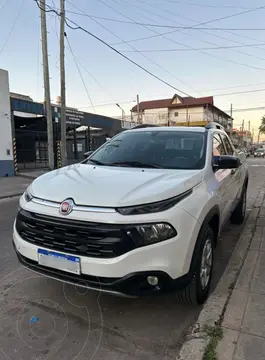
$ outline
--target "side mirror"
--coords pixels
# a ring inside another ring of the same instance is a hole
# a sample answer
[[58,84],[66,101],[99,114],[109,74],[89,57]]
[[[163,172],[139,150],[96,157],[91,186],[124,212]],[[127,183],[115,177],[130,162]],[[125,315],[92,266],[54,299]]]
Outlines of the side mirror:
[[84,157],[87,158],[95,151],[89,151],[85,153],[84,152]]
[[217,161],[217,164],[213,165],[216,170],[221,169],[233,169],[237,168],[241,165],[241,161],[238,157],[230,155],[221,155]]

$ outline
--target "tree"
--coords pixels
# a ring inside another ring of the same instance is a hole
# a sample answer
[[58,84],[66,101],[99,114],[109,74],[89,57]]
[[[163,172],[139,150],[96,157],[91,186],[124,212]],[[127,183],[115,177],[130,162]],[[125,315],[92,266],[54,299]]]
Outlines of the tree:
[[259,128],[260,134],[265,134],[265,114],[261,119],[261,124]]

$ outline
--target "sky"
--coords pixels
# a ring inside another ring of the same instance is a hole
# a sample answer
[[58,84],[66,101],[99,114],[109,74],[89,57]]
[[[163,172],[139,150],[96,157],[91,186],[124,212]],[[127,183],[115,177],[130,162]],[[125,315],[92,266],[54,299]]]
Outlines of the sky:
[[[224,0],[66,0],[66,16],[134,61],[172,86],[168,86],[148,74],[87,33],[65,27],[72,53],[66,42],[66,87],[67,105],[77,107],[81,110],[112,116],[121,115],[121,111],[115,104],[119,103],[129,117],[131,107],[135,104],[138,93],[141,101],[171,97],[176,93],[180,95],[187,94],[194,97],[205,96],[214,96],[214,104],[227,113],[233,103],[234,128],[239,128],[243,120],[246,128],[250,120],[250,128],[257,132],[261,117],[265,114],[265,110],[241,111],[245,109],[265,106],[263,98],[265,94],[265,5],[261,0],[236,0],[232,1]],[[40,31],[40,11],[34,0],[0,0],[0,67],[9,71],[11,91],[31,96],[36,101],[44,101]],[[53,13],[47,13],[48,41],[51,95],[53,102],[60,93],[59,46],[59,17]],[[189,27],[206,22],[210,22],[199,27],[208,29],[177,29],[172,27]],[[59,8],[60,0],[47,0],[47,6]],[[214,47],[243,46],[252,46],[226,49],[208,49]],[[212,27],[230,30],[212,30]],[[226,16],[224,20],[212,21]],[[159,28],[151,25],[163,25]],[[243,14],[238,13],[254,10]],[[249,30],[260,28],[264,30]],[[171,34],[159,35],[166,32]]]

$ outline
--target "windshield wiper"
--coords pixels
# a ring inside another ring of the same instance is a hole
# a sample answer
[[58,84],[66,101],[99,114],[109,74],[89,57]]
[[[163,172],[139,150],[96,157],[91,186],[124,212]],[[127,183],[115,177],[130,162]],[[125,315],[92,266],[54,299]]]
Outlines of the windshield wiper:
[[122,162],[116,162],[108,164],[108,165],[113,166],[126,166],[135,167],[152,168],[163,168],[162,166],[155,164],[148,163],[144,163],[136,161],[126,161]]
[[91,159],[87,159],[87,161],[91,162],[97,165],[108,165],[97,160]]

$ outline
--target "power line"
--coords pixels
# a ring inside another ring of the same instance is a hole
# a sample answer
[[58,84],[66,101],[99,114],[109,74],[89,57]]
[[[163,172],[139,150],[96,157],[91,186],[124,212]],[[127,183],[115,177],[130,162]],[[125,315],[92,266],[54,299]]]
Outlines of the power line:
[[246,91],[234,92],[229,93],[219,94],[214,95],[215,97],[222,96],[226,96],[233,95],[242,94],[249,93],[260,92],[265,91],[265,87],[264,89],[247,90]]
[[[67,26],[73,30],[80,30],[86,33],[106,46],[122,57],[124,58],[139,68],[164,84],[179,92],[188,96],[190,96],[161,78],[151,72],[127,56],[123,54],[105,41],[94,34],[90,32],[81,26],[80,27],[77,23],[66,17],[65,21]],[[38,0],[33,0],[42,11],[46,11],[47,10],[41,8],[38,2]],[[60,14],[54,9],[50,9],[52,10],[48,10],[48,12],[53,12],[60,16]],[[69,22],[73,24],[74,26],[70,25]]]
[[[82,67],[84,71],[86,71],[91,78],[98,84],[98,86],[112,98],[112,94],[101,84],[100,83],[85,67],[77,58],[75,55],[75,59],[78,64]],[[73,57],[73,54],[70,49],[68,43],[68,47],[66,48],[71,54]],[[56,34],[58,40],[59,42],[59,36],[55,28],[54,31]],[[53,5],[55,9],[55,7],[54,0],[53,1]],[[83,106],[86,107],[93,107],[93,106]],[[67,42],[69,42],[69,40],[67,37]],[[94,105],[94,107],[97,106],[98,105]]]
[[[239,44],[243,45],[245,44],[239,41],[233,40],[232,40],[226,37],[208,32],[204,30],[198,30],[199,32],[222,39],[222,40],[226,40]],[[175,15],[181,18],[197,23],[197,26],[201,24],[197,21],[189,17],[181,15],[172,11],[173,10],[169,11],[164,9],[159,9],[159,11],[163,10],[161,11],[168,13],[172,16],[173,15]],[[265,59],[253,54],[250,54],[242,51],[236,50],[233,49],[232,51],[251,57],[261,60],[265,60]],[[230,31],[226,30],[225,32],[229,34],[231,34],[235,36],[244,38],[255,41],[259,41],[256,39],[248,36],[240,35],[237,33]],[[151,4],[142,0],[138,0],[138,2],[140,2],[150,7],[154,8],[153,2],[152,4]],[[159,17],[160,20],[161,16],[163,18],[167,20],[172,20],[162,16],[161,15],[161,13],[158,15],[152,12],[155,16]],[[212,45],[216,45],[217,44],[204,40],[200,40],[208,44]],[[187,36],[194,37],[190,34],[182,31],[179,31]],[[265,51],[265,49],[261,47],[257,46],[257,48],[263,51]],[[173,20],[176,23],[182,25],[186,25],[181,23],[180,23]],[[141,8],[142,10],[146,11],[148,11],[142,8]],[[215,28],[212,25],[211,28]]]
[[12,25],[8,35],[1,49],[0,50],[0,57],[5,48],[13,32],[19,18],[21,14],[22,10],[23,9],[25,0],[22,0],[21,5],[14,21]]
[[[155,65],[161,69],[166,72],[177,80],[184,85],[188,87],[195,92],[199,93],[197,91],[189,85],[184,82],[179,78],[159,64],[153,60],[149,57],[145,55],[140,51],[138,51],[142,56]],[[92,20],[107,31],[118,39],[120,40],[124,40],[122,38],[112,31],[106,27],[96,20],[94,19],[90,19]],[[85,15],[86,13],[84,12],[76,6],[69,1],[67,1],[68,3],[78,10],[83,12]],[[101,0],[98,0],[106,6],[112,9],[112,7]],[[134,50],[138,50],[136,48],[129,44],[128,45],[129,47]],[[127,18],[126,16],[120,13],[119,14]],[[187,95],[186,93],[183,94]]]
[[[224,27],[217,28],[209,27],[211,28],[205,27],[198,27],[194,28],[194,26],[177,26],[164,24],[145,23],[136,21],[132,21],[116,19],[111,18],[107,17],[97,16],[92,14],[88,14],[83,12],[78,12],[69,10],[65,11],[70,14],[73,14],[81,16],[89,17],[89,18],[102,20],[127,24],[143,26],[155,27],[164,28],[170,28],[178,30],[178,29],[187,30],[207,30],[220,31],[220,30],[224,31],[228,30],[243,31],[264,31],[265,29],[265,28],[222,28]],[[74,7],[75,7],[70,1],[66,1],[70,4]],[[54,9],[58,11],[58,9],[57,9],[54,4]],[[252,11],[255,9],[248,9],[248,11]]]
[[[252,68],[256,70],[260,70],[264,71],[265,69],[254,66],[247,64],[239,62],[232,60],[226,58],[220,57],[216,55],[211,54],[202,50],[198,50],[198,51],[207,56],[208,56],[222,60],[233,64],[240,65],[245,67]],[[167,37],[162,34],[161,36],[166,39],[173,43],[181,45],[187,47],[185,48],[193,49],[193,47],[189,46],[189,45],[178,42],[172,39]],[[134,4],[131,5],[131,3],[125,0],[122,1],[134,7],[136,7],[142,10],[146,11],[146,10]],[[161,34],[156,31],[157,30],[149,29],[147,26],[147,29],[151,31],[156,33],[157,34]],[[118,11],[112,8],[112,7],[108,5],[110,8],[117,12]],[[143,15],[140,16],[142,16],[148,19],[150,18]],[[116,3],[118,2],[114,0],[113,0],[112,1]],[[124,16],[122,13],[118,12],[118,13],[123,15]],[[152,13],[157,16],[159,15]],[[129,42],[125,42],[128,44],[129,44]],[[179,32],[182,32],[180,29]],[[101,0],[100,0],[101,2],[103,1]]]
[[[191,96],[190,95],[167,82],[163,80],[140,65],[136,63],[136,62],[129,58],[113,47],[105,42],[104,43],[109,47],[116,52],[121,55],[134,64],[139,67],[150,75],[161,81],[168,86],[169,86],[175,90],[187,96]],[[169,74],[185,85],[189,86],[186,84],[180,79],[160,65],[145,55],[143,54],[141,55],[157,66],[168,73]],[[93,20],[106,30],[114,36],[121,40],[122,40],[120,37],[110,30],[103,25],[98,22],[97,20],[93,19]],[[73,4],[68,1],[67,2],[69,3],[74,7],[81,11],[82,11]],[[130,45],[129,45],[132,49],[136,50],[138,49],[136,49]],[[99,41],[103,41],[102,39]]]
[[[262,106],[258,107],[240,108],[233,108],[233,112],[240,112],[257,111],[265,109],[265,106]],[[116,105],[116,103],[120,103],[120,104],[124,103],[124,104],[133,102],[134,101],[124,100],[118,100],[113,102],[107,103],[97,104],[97,106],[107,106]],[[183,112],[179,111],[178,112],[179,115],[186,115],[186,110],[185,108],[185,112],[182,108]],[[197,112],[193,112],[193,114],[204,114],[204,111],[195,111]],[[159,115],[159,113],[158,112],[154,112],[150,113],[149,111],[148,115]],[[230,111],[230,109],[222,110],[220,109],[222,112],[229,113]],[[89,106],[80,106],[77,108],[89,108]],[[179,108],[175,108],[176,112],[178,109]]]
[[215,88],[203,90],[204,92],[213,91],[224,90],[228,89],[241,88],[245,87],[254,86],[265,85],[265,82],[261,82],[263,83],[248,84],[242,85],[230,86],[219,88]]
[[98,81],[84,66],[78,59],[77,61],[81,67],[82,67],[85,72],[87,72],[90,77],[96,82],[98,86],[112,98],[113,98],[113,95]]
[[[208,97],[210,96],[215,97],[219,97],[235,95],[250,93],[261,92],[265,91],[265,88],[261,88],[263,89],[258,89],[250,90],[235,92],[225,93],[217,94],[207,95],[203,97]],[[165,97],[170,95],[163,95],[160,97]]]
[[[258,40],[252,37],[241,34],[236,33],[231,31],[225,30],[226,33],[231,34],[237,37],[244,38],[249,40],[258,41]],[[194,22],[195,21],[199,26],[199,22],[189,17],[182,15],[177,14],[174,12],[170,12],[164,9],[162,11],[169,13],[171,15],[176,15],[180,17]],[[244,43],[238,41],[229,39],[223,36],[217,35],[215,33],[214,37],[217,37],[222,39],[231,41],[235,43],[242,44]],[[251,57],[264,60],[264,58],[261,58],[257,56],[250,54],[238,51],[236,52],[241,53]],[[206,34],[211,34],[209,35],[213,36],[212,34],[206,31],[200,30],[199,31]],[[147,3],[142,0],[141,2],[153,7],[153,4]],[[261,47],[256,47],[259,49],[263,51],[265,51],[265,49]],[[183,25],[185,24],[180,24]],[[139,1],[141,0],[137,0]]]
[[186,5],[198,7],[209,8],[220,8],[243,9],[251,10],[251,8],[249,8],[241,6],[223,5],[212,5],[208,4],[194,3],[184,1],[174,0],[166,0],[164,1],[169,2],[175,4],[177,4],[175,3]]
[[[237,16],[238,16],[249,13],[255,11],[260,10],[265,8],[265,6],[261,6],[263,7],[259,7],[247,10],[233,14],[222,17],[204,22],[199,23],[192,26],[190,27],[193,28],[197,28],[198,30],[198,26],[206,25],[211,23],[223,20]],[[137,41],[144,40],[160,36],[174,33],[179,30],[176,29],[175,30],[167,32],[162,33],[158,35],[137,39],[131,40],[127,42],[132,42]],[[121,44],[119,43],[115,43],[117,44],[112,44],[113,46],[116,45]]]
[[239,45],[225,46],[211,47],[193,48],[181,49],[183,48],[171,49],[159,49],[139,50],[125,50],[121,51],[124,53],[139,52],[147,53],[164,52],[176,52],[191,51],[210,50],[215,50],[230,49],[239,48],[250,47],[261,46],[265,46],[265,43],[261,43],[259,44],[251,44]]
[[[113,22],[121,23],[140,26],[156,27],[161,28],[167,28],[179,30],[202,30],[223,31],[227,30],[242,31],[264,31],[265,29],[265,28],[226,28],[222,27],[218,28],[206,27],[198,27],[194,28],[193,26],[179,26],[158,24],[150,23],[146,23],[135,21],[129,21],[116,19],[105,17],[97,16],[90,14],[86,14],[78,12],[67,10],[67,13],[76,15],[90,17],[88,18],[103,20]],[[75,6],[68,1],[67,2],[73,6]]]
[[88,98],[91,104],[91,106],[93,109],[94,113],[96,113],[92,100],[90,96],[85,82],[81,72],[79,66],[78,62],[75,56],[71,46],[68,38],[66,34],[65,37],[70,51],[72,55],[78,71],[80,77],[86,92]]
[[7,0],[1,7],[0,9],[0,13],[1,13],[9,1]]
[[[106,42],[94,34],[90,32],[84,28],[68,18],[66,18],[66,25],[73,30],[80,30],[88,34],[102,43],[124,58],[126,59],[152,76],[162,82],[175,90],[180,91],[180,90],[176,88],[162,79],[158,77],[154,74],[150,72],[146,69],[129,58],[125,55],[121,53]],[[218,94],[214,96],[220,96],[233,95],[241,93],[253,92],[258,91],[264,91],[265,89],[260,89],[256,90],[234,93]],[[54,10],[53,10],[59,17],[60,15],[59,13]],[[37,4],[40,7],[37,0],[34,0]],[[69,24],[68,22],[72,23],[75,27]],[[256,109],[258,108],[254,108],[252,109]],[[263,108],[262,106],[261,109]]]

